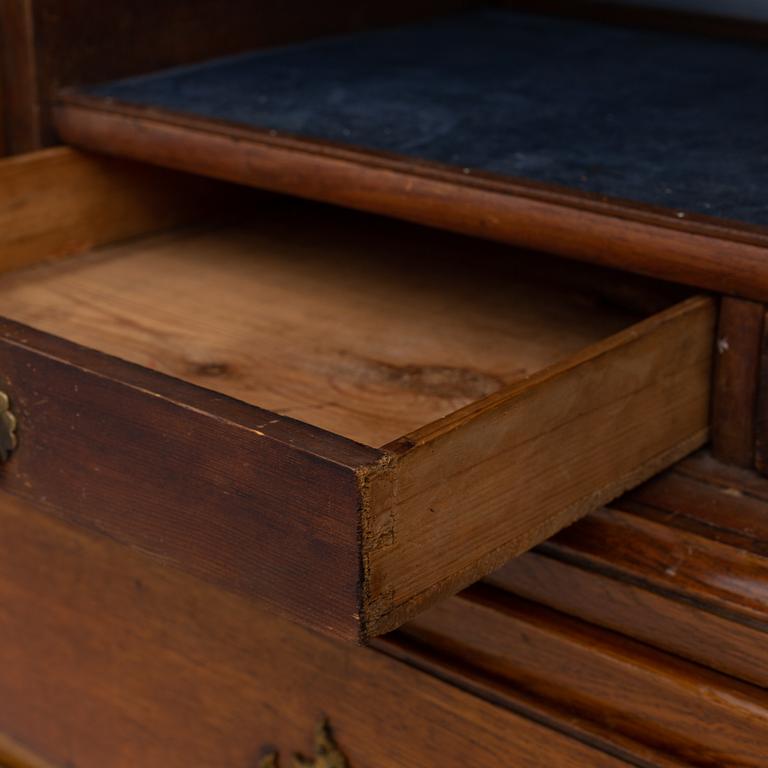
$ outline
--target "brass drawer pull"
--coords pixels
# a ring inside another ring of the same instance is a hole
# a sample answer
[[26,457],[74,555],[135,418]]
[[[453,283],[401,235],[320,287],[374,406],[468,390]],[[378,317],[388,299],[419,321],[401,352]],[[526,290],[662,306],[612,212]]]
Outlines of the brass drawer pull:
[[[292,768],[350,768],[348,761],[339,749],[335,742],[329,725],[325,720],[318,725],[316,730],[315,747],[316,755],[312,760],[295,753],[292,760]],[[278,754],[273,752],[263,758],[258,768],[281,768]]]
[[15,448],[17,443],[16,432],[17,423],[16,418],[10,409],[10,401],[8,395],[4,392],[0,391],[0,461],[4,462],[7,461],[11,453]]

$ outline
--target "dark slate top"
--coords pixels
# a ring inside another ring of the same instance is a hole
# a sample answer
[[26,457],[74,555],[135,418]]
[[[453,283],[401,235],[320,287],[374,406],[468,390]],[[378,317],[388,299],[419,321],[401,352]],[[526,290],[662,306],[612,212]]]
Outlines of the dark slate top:
[[496,10],[479,10],[408,26],[254,52],[88,88],[92,94],[228,122],[398,154],[501,175],[551,183],[592,193],[767,226],[768,222],[768,45],[752,42],[735,42]]

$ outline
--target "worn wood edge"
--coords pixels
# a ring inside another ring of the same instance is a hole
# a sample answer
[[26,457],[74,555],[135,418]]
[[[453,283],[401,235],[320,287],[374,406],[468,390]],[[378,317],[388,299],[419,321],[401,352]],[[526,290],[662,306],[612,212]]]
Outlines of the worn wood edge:
[[[269,592],[242,588],[238,580],[217,575],[216,559],[186,561],[171,554],[176,539],[169,535],[171,549],[161,541],[158,547],[137,546],[129,529],[122,536],[102,524],[94,526],[77,511],[61,505],[54,497],[42,500],[27,490],[34,473],[44,470],[22,464],[23,474],[17,477],[13,456],[7,467],[4,488],[14,495],[39,504],[44,512],[129,548],[139,549],[148,558],[263,604],[276,613],[341,640],[362,643],[366,637],[362,628],[364,619],[360,524],[361,500],[359,481],[390,460],[389,454],[315,427],[144,368],[5,319],[0,318],[0,347],[24,354],[33,366],[45,360],[71,368],[84,380],[100,381],[122,388],[128,393],[212,420],[228,430],[245,432],[245,436],[272,443],[294,463],[300,463],[302,458],[321,463],[326,471],[346,476],[355,495],[350,500],[348,524],[353,537],[350,545],[341,543],[352,563],[358,564],[345,587],[350,593],[349,612],[337,617],[329,608],[318,607],[319,619],[305,619],[300,605],[277,603]],[[15,392],[12,386],[9,391],[13,402]],[[24,447],[22,431],[19,452]]]
[[175,121],[162,113],[159,117],[139,108],[117,105],[72,92],[61,95],[53,111],[56,127],[64,141],[99,151],[377,213],[568,257],[758,300],[768,300],[768,234],[762,228],[689,216],[682,220],[671,213],[624,202],[608,202],[595,197],[519,181],[501,181],[415,162],[308,141],[269,136],[269,132],[218,126],[216,122],[184,117]]
[[[364,639],[390,632],[408,621],[433,604],[462,590],[503,565],[507,560],[530,549],[534,545],[530,540],[540,543],[579,519],[595,508],[607,503],[638,484],[650,478],[666,467],[705,444],[709,438],[709,429],[704,429],[655,457],[633,472],[623,476],[617,484],[606,488],[542,523],[525,537],[525,544],[517,540],[507,543],[477,560],[474,564],[430,587],[404,603],[396,606],[388,606],[386,595],[367,608],[363,634]],[[367,576],[370,571],[369,564],[365,571]]]
[[0,768],[55,768],[52,763],[47,762],[19,743],[10,736],[0,732]]
[[458,428],[486,415],[522,396],[528,395],[547,382],[567,374],[586,363],[609,355],[678,319],[700,311],[714,311],[714,299],[707,296],[693,296],[678,303],[602,340],[588,346],[566,359],[545,368],[520,381],[513,383],[486,397],[469,404],[383,447],[402,456],[418,447],[434,441]]
[[722,461],[744,467],[752,467],[755,463],[756,422],[758,418],[758,385],[760,374],[760,360],[765,311],[764,304],[724,296],[721,301],[712,405],[712,455]]
[[[394,596],[385,583],[374,591],[373,555],[388,548],[396,563],[398,542],[396,533],[402,509],[394,509],[395,488],[404,463],[409,461],[416,451],[431,451],[435,440],[450,439],[452,430],[492,412],[495,406],[526,395],[548,379],[559,377],[578,367],[582,358],[593,359],[645,335],[669,321],[695,313],[701,313],[703,325],[714,325],[714,300],[704,297],[696,297],[668,310],[663,318],[652,318],[640,324],[642,332],[623,332],[587,350],[575,360],[556,365],[494,399],[475,410],[470,405],[471,419],[461,418],[449,428],[443,422],[436,430],[428,426],[429,438],[416,443],[409,441],[366,477],[366,484],[362,491],[363,571],[364,637],[368,638],[395,629],[429,605],[465,587],[496,569],[511,557],[530,548],[594,509],[610,501],[705,444],[709,436],[709,424],[703,423],[699,429],[656,454],[645,458],[641,464],[565,508],[561,508],[524,533],[479,556],[470,564],[427,586],[401,603],[393,604]],[[430,531],[419,532],[427,543]],[[429,557],[429,548],[424,546],[425,557]]]
[[[165,400],[179,407],[208,415],[215,419],[246,430],[259,430],[259,436],[291,445],[292,450],[317,456],[339,466],[358,471],[361,465],[371,464],[375,465],[388,455],[379,450],[284,415],[278,414],[167,375],[29,327],[0,316],[0,338],[6,344],[31,351],[40,356],[71,366],[96,377],[112,380],[152,398]],[[297,441],[304,441],[312,446],[300,445]]]

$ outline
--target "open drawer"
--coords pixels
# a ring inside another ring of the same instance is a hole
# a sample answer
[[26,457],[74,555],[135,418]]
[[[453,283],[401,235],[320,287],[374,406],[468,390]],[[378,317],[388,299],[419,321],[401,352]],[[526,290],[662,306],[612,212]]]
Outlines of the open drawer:
[[715,302],[705,295],[672,300],[668,286],[475,240],[62,149],[0,163],[0,315],[0,379],[17,420],[17,444],[1,471],[0,487],[33,500],[51,512],[333,635],[357,640],[392,629],[432,602],[461,588],[694,449],[707,439]]

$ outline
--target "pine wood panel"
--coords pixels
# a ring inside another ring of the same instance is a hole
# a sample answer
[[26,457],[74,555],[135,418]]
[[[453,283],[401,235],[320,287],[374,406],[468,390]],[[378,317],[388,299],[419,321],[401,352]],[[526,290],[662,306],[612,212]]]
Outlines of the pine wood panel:
[[262,612],[250,603],[148,560],[145,555],[57,523],[30,506],[0,495],[0,538],[14,542],[0,560],[0,729],[55,765],[76,765],[80,768],[221,768],[254,768],[264,750],[278,748],[285,757],[297,750],[310,755],[315,722],[327,715],[352,768],[417,768],[438,763],[446,768],[556,765],[565,768],[615,768],[626,763],[508,710],[480,700],[456,688],[373,651],[335,643]]
[[250,226],[186,231],[101,250],[89,257],[0,277],[0,305],[5,316],[73,341],[315,425],[369,445],[383,445],[535,373],[632,324],[640,315],[593,300],[587,292],[554,290],[543,280],[531,279],[508,267],[479,269],[460,260],[471,247],[476,265],[488,249],[421,231],[299,207],[267,207],[251,215]]

